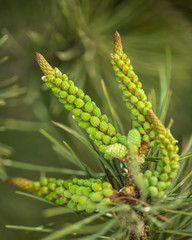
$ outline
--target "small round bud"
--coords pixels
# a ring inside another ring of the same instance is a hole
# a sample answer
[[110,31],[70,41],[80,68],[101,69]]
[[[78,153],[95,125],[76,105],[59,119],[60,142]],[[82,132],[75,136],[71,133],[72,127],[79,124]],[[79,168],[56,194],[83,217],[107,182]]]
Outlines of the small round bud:
[[64,81],[63,81],[61,85],[61,88],[66,91],[68,91],[68,90],[70,86],[68,82]]
[[120,71],[118,71],[117,73],[116,71],[116,76],[121,79],[123,79],[125,75],[123,75],[125,74]]
[[128,85],[128,89],[131,90],[129,91],[133,93],[135,91],[136,87],[137,86],[133,83],[131,81]]
[[116,132],[116,131],[113,125],[109,124],[108,125],[108,129],[107,134],[111,137],[115,136]]
[[111,189],[112,187],[112,185],[108,182],[104,182],[103,184],[103,188],[107,188]]
[[81,121],[77,124],[82,128],[88,128],[90,126],[90,122],[82,121]]
[[135,105],[136,104],[138,103],[138,98],[135,96],[131,96],[130,101],[131,99],[131,103]]
[[60,97],[63,98],[67,98],[68,94],[66,91],[60,91],[59,94]]
[[89,178],[89,180],[85,180],[84,185],[86,187],[91,187],[92,186],[92,182],[90,180]]
[[83,99],[83,100],[85,103],[90,102],[91,102],[91,98],[87,95],[86,94],[84,98]]
[[108,129],[108,125],[105,121],[101,121],[101,122],[99,127],[102,132],[106,132]]
[[133,83],[137,84],[138,80],[138,76],[136,75],[135,74],[132,78]]
[[[118,143],[122,144],[123,145],[127,145],[127,137],[123,135],[122,137],[121,134],[118,138]],[[116,134],[116,136],[117,136],[117,135]]]
[[144,135],[142,138],[143,141],[147,143],[151,142],[150,141],[150,140],[148,135]]
[[158,165],[156,168],[156,169],[160,174],[162,171],[162,167]]
[[78,88],[74,86],[70,86],[68,92],[69,90],[69,94],[74,95],[75,95],[78,90]]
[[78,200],[79,204],[85,204],[87,202],[88,198],[87,196],[81,196]]
[[101,110],[97,107],[93,109],[93,115],[97,117],[100,117],[101,115]]
[[177,170],[179,166],[180,165],[176,162],[172,162],[171,165],[171,169],[173,170]]
[[48,183],[48,188],[53,191],[53,189],[54,191],[56,187],[57,187],[55,183]]
[[87,102],[84,107],[85,111],[89,113],[91,113],[93,110],[93,106],[92,102]]
[[80,121],[81,119],[81,117],[79,116],[72,115],[72,118],[77,121]]
[[89,138],[94,141],[95,140],[95,136],[93,134],[89,134]]
[[94,140],[94,144],[99,147],[100,146],[102,145],[102,141],[100,140],[96,140],[98,139]]
[[104,135],[102,139],[104,144],[108,145],[109,144],[111,143],[111,137],[107,135]]
[[157,188],[161,190],[165,190],[167,187],[166,183],[162,181],[159,181],[157,185]]
[[69,200],[67,204],[67,207],[70,208],[74,208],[76,205],[74,201],[73,200]]
[[86,196],[89,196],[92,191],[93,190],[89,187],[85,187],[83,190],[82,194]]
[[78,179],[77,184],[77,185],[82,186],[84,185],[85,180],[83,179]]
[[77,186],[76,185],[72,185],[68,187],[69,191],[73,194],[77,192],[76,191]]
[[151,102],[147,101],[145,104],[145,105],[148,109],[152,108]]
[[148,170],[146,170],[144,175],[148,178],[150,178],[152,175],[152,171]]
[[67,98],[68,103],[74,103],[76,99],[77,98],[73,95],[68,95]]
[[159,172],[157,171],[153,171],[153,175],[156,177],[159,177]]
[[94,136],[97,131],[98,131],[97,128],[90,126],[92,127],[88,127],[86,130],[86,132],[89,134],[93,134]]
[[116,137],[112,137],[111,140],[111,144],[117,143],[118,142],[118,138],[115,136]]
[[104,133],[100,131],[96,131],[95,136],[96,139],[101,140],[102,140],[102,139],[104,135]]
[[122,69],[123,73],[126,74],[128,72],[129,68],[127,64],[123,64]]
[[81,119],[84,121],[89,121],[91,117],[92,116],[88,113],[83,112],[81,115]]
[[138,121],[134,120],[133,119],[132,124],[133,128],[136,128],[140,126],[140,123]]
[[145,135],[146,133],[143,127],[140,126],[139,125],[138,130],[141,135]]
[[108,188],[104,188],[102,191],[103,195],[106,197],[111,197],[109,196],[113,195],[113,190]]
[[108,123],[108,117],[104,114],[100,117],[101,121],[104,121]]
[[67,190],[63,192],[63,195],[67,198],[71,198],[72,194],[69,190]]
[[65,74],[63,74],[62,79],[62,81],[64,81],[68,82],[69,80],[67,75]]
[[71,196],[71,200],[75,201],[73,202],[78,202],[78,201],[80,197],[80,195],[76,194],[75,194]]
[[133,115],[134,116],[136,117],[139,116],[140,112],[135,108],[133,108],[132,107],[131,112]]
[[125,90],[124,89],[123,94],[126,98],[127,100],[127,98],[131,98],[133,96],[131,92],[127,90]]
[[136,145],[138,147],[142,146],[141,145],[141,136],[138,130],[137,129],[133,129],[129,131],[127,139],[127,143],[130,144]]
[[89,200],[87,202],[86,212],[89,213],[93,213],[96,209],[96,204],[93,202],[95,201]]
[[169,175],[169,179],[171,179],[171,180],[175,178],[177,174],[177,172],[170,172]]
[[145,122],[143,125],[144,128],[146,132],[149,132],[151,130],[151,126],[149,122]]
[[166,173],[170,173],[171,171],[171,167],[168,165],[167,165],[163,167],[163,171]]
[[95,202],[100,202],[103,198],[104,197],[102,193],[100,192],[94,192],[90,194],[90,199]]
[[85,104],[83,100],[79,98],[76,98],[75,102],[74,103],[77,108],[82,108]]
[[153,176],[149,178],[149,184],[153,186],[157,185],[158,181],[157,177]]
[[94,116],[92,116],[90,120],[92,126],[97,127],[100,125],[100,119],[98,117]]
[[82,110],[78,108],[74,108],[73,111],[72,111],[75,116],[81,116],[82,112]]
[[52,90],[54,94],[56,94],[60,92],[62,90],[58,87],[53,87]]
[[139,113],[138,118],[139,123],[142,123],[140,124],[145,123],[146,119],[145,118],[142,114],[140,114]]
[[70,188],[68,187],[72,185],[72,180],[65,180],[63,184],[63,185],[66,189]]
[[126,106],[128,109],[132,109],[133,108],[133,104],[130,102],[126,102]]
[[72,181],[72,183],[77,185],[79,180],[78,178],[73,178]]
[[83,99],[85,95],[84,94],[83,90],[82,89],[78,89],[76,93],[76,97],[82,99]]
[[42,186],[46,186],[48,183],[48,179],[44,177],[41,177],[40,179],[40,183]]
[[150,186],[148,190],[149,191],[149,195],[152,197],[156,197],[158,195],[158,191],[156,187],[152,186]]
[[136,85],[136,87],[141,89],[142,87],[142,86],[141,82],[138,81]]
[[46,86],[49,88],[53,88],[54,86],[55,85],[50,82],[46,82]]
[[94,192],[101,191],[102,190],[102,186],[100,184],[96,183],[95,182],[92,186],[92,188]]
[[160,180],[166,182],[168,179],[168,174],[166,173],[162,173],[159,177]]
[[77,210],[80,211],[84,211],[86,208],[87,207],[86,204],[79,204],[81,203],[77,204]]
[[73,110],[75,107],[75,105],[71,103],[68,103],[64,104],[64,107],[68,110]]
[[138,110],[142,112],[145,107],[145,105],[142,101],[138,101],[137,106]]

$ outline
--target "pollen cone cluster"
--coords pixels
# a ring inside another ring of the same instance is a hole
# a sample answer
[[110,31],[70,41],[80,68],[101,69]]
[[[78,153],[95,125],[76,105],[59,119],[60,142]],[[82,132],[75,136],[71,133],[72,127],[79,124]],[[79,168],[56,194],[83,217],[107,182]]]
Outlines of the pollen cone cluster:
[[101,114],[101,110],[97,106],[95,102],[93,102],[89,96],[84,94],[83,90],[79,89],[75,86],[73,81],[69,80],[68,76],[61,73],[58,68],[52,69],[49,64],[41,54],[36,53],[36,58],[39,65],[45,76],[42,77],[42,80],[46,83],[47,87],[51,88],[56,97],[58,97],[59,101],[64,104],[65,108],[73,113],[73,117],[78,123],[80,127],[84,128],[89,135],[89,138],[93,140],[95,145],[99,147],[99,151],[103,153],[105,158],[111,160],[112,156],[105,152],[107,146],[115,143],[119,142],[119,138],[116,135],[116,130],[114,126],[110,122],[109,124],[108,118],[105,114]]
[[[130,60],[127,56],[123,51],[123,49],[120,36],[118,32],[115,32],[114,37],[114,45],[111,63],[112,63],[115,73],[117,82],[119,83],[119,87],[123,90],[123,98],[126,103],[126,105],[131,111],[131,115],[133,128],[136,128],[139,132],[141,136],[141,145],[139,151],[140,155],[146,154],[147,150],[151,147],[159,146],[160,150],[160,155],[161,159],[154,170],[147,170],[144,174],[142,173],[138,176],[139,182],[147,188],[147,192],[151,197],[156,197],[164,195],[164,191],[171,185],[171,181],[176,175],[176,171],[179,166],[178,162],[179,158],[178,153],[177,155],[178,149],[177,142],[171,134],[169,129],[166,129],[157,117],[153,111],[151,103],[147,101],[147,97],[142,88],[142,83],[138,80],[138,76],[134,73]],[[134,131],[130,139],[134,139],[139,142],[139,135],[136,136]],[[129,139],[128,142],[129,145]]]
[[117,192],[112,188],[111,184],[107,182],[103,182],[99,179],[81,179],[75,178],[71,180],[66,180],[51,178],[41,178],[40,181],[34,182],[30,180],[22,178],[11,178],[7,180],[7,183],[14,185],[21,188],[32,192],[38,196],[43,198],[48,201],[50,201],[58,205],[64,206],[75,209],[79,211],[84,211],[87,213],[91,213],[97,211],[101,211],[109,207],[114,204],[112,199],[116,196]]
[[130,60],[127,56],[123,51],[123,49],[120,36],[118,32],[115,32],[114,37],[114,51],[111,55],[112,60],[111,61],[113,68],[115,72],[117,82],[119,83],[119,87],[123,92],[123,98],[126,103],[127,108],[131,111],[132,124],[133,128],[137,128],[140,133],[142,137],[142,143],[146,143],[152,147],[155,143],[153,140],[155,139],[156,133],[153,126],[149,121],[147,111],[152,108],[151,103],[147,101],[147,97],[142,88],[142,85],[137,76],[134,72]]
[[179,156],[177,153],[179,149],[178,150],[177,142],[173,137],[170,132],[170,130],[165,128],[164,126],[157,117],[152,110],[147,112],[150,120],[153,124],[157,134],[156,140],[160,149],[160,154],[161,160],[159,160],[155,170],[147,170],[144,175],[148,179],[145,179],[146,186],[148,187],[149,193],[152,197],[160,196],[164,195],[164,191],[169,187],[171,186],[171,182],[176,176],[177,170],[179,166],[178,159],[179,161]]

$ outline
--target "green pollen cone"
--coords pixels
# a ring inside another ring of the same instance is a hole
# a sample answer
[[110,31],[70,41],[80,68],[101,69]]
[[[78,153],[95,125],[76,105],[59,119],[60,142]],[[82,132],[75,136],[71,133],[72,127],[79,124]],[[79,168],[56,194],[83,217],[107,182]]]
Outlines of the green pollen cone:
[[47,76],[47,75],[51,75],[55,76],[55,72],[54,70],[45,59],[42,55],[36,52],[36,56],[35,54],[37,62],[39,65],[43,73]]
[[[42,79],[46,84],[50,88],[51,88],[53,92],[60,102],[63,103],[65,108],[73,113],[73,119],[77,121],[79,126],[87,131],[91,140],[97,139],[101,142],[95,141],[94,143],[99,147],[102,145],[106,146],[111,144],[111,138],[115,137],[116,131],[115,127],[109,122],[107,116],[102,114],[101,111],[88,95],[85,95],[82,89],[78,89],[75,85],[73,81],[69,80],[66,74],[62,74],[58,68],[53,69],[41,54],[36,53],[36,58],[39,65],[41,69],[45,75]],[[105,159],[111,159],[112,157],[104,154]],[[117,38],[117,46],[120,50],[122,44],[119,44]],[[102,151],[100,152],[105,153],[105,147],[99,148]],[[95,131],[89,132],[90,128],[95,129]],[[103,138],[104,134],[107,137]],[[98,134],[95,136],[96,132]],[[97,132],[100,131],[100,133]]]
[[37,196],[42,197],[48,201],[50,201],[58,205],[66,206],[70,208],[74,208],[80,211],[86,211],[87,213],[91,213],[99,209],[100,201],[104,202],[105,198],[108,206],[113,203],[110,199],[113,195],[117,192],[112,188],[110,183],[106,182],[103,183],[100,179],[81,179],[75,178],[72,180],[66,180],[50,178],[49,179],[45,178],[41,178],[39,182],[35,182],[27,179],[21,178],[11,178],[7,180],[7,183],[11,184],[29,191],[34,192]]
[[147,102],[147,97],[143,91],[141,82],[139,82],[138,77],[134,72],[133,68],[130,64],[130,61],[125,53],[123,53],[123,49],[120,36],[118,32],[115,32],[114,37],[114,44],[112,58],[111,62],[113,66],[116,77],[119,84],[119,88],[121,88],[123,92],[123,98],[126,103],[127,108],[131,110],[131,115],[133,122],[133,127],[138,129],[138,130],[141,135],[146,135],[142,138],[142,142],[149,143],[150,139],[148,135],[151,130],[153,130],[153,124],[150,123],[148,118],[147,111],[152,108],[151,103]]
[[106,149],[106,153],[112,156],[113,157],[121,159],[121,158],[125,157],[128,151],[127,147],[119,143],[114,143],[116,144],[109,145]]

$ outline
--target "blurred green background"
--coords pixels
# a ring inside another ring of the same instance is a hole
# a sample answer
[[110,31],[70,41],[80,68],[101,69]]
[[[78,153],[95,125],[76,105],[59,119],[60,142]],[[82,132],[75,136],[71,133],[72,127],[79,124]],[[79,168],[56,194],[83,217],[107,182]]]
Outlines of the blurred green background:
[[[34,55],[36,51],[44,55],[49,62],[70,76],[79,88],[83,88],[110,118],[110,111],[102,90],[101,79],[105,82],[112,103],[123,124],[125,135],[130,128],[129,113],[124,104],[121,97],[121,91],[117,86],[110,61],[110,55],[113,45],[113,34],[117,29],[121,35],[125,51],[131,60],[132,64],[153,104],[155,111],[158,112],[161,85],[170,62],[166,60],[166,54],[171,55],[171,82],[170,86],[172,93],[168,112],[165,123],[169,123],[170,118],[174,119],[172,130],[173,135],[180,140],[180,148],[192,132],[192,100],[191,96],[192,84],[191,78],[192,70],[191,66],[192,58],[192,19],[191,15],[192,7],[191,1],[173,0],[163,0],[159,2],[154,0],[104,0],[73,0],[21,1],[8,0],[0,2],[0,95],[0,171],[1,179],[5,179],[7,175],[26,177],[33,179],[39,179],[40,171],[29,169],[22,169],[24,163],[62,168],[78,169],[64,154],[58,154],[58,150],[38,129],[43,129],[60,143],[64,140],[68,143],[81,159],[85,161],[90,167],[99,171],[100,169],[93,156],[82,144],[73,137],[52,124],[52,120],[63,123],[77,130],[76,123],[71,120],[71,116],[56,99],[42,84],[41,78],[42,74],[35,60]],[[1,239],[32,239],[39,239],[45,234],[32,232],[5,229],[4,225],[18,225],[37,226],[51,222],[43,216],[43,209],[48,208],[47,204],[15,194],[15,188],[0,182],[1,193],[0,198],[0,233]],[[53,172],[47,176],[67,178],[74,177],[68,174]],[[12,160],[16,165],[6,159]],[[7,165],[15,165],[11,167]]]

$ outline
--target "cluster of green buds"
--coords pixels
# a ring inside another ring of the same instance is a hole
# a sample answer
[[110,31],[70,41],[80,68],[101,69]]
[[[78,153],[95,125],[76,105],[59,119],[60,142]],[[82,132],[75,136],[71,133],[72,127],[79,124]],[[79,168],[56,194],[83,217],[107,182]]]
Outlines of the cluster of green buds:
[[110,183],[106,182],[103,182],[99,179],[81,179],[75,178],[71,180],[66,180],[51,178],[46,178],[42,177],[39,181],[35,182],[27,179],[21,178],[11,178],[7,180],[8,183],[32,192],[38,196],[54,203],[57,205],[65,206],[79,211],[84,211],[87,213],[92,213],[96,211],[101,211],[105,209],[114,204],[112,200],[116,197],[117,193],[112,187]]
[[140,133],[142,137],[142,141],[152,146],[156,145],[154,140],[155,139],[156,133],[153,126],[150,122],[148,118],[147,111],[152,108],[151,102],[147,101],[147,97],[142,88],[142,85],[137,76],[134,72],[130,60],[127,56],[123,51],[123,49],[120,36],[118,32],[115,32],[114,37],[114,45],[113,54],[111,54],[111,58],[112,58],[111,62],[113,66],[114,72],[115,70],[116,79],[119,84],[119,88],[123,90],[123,98],[126,103],[127,108],[131,110],[131,115],[133,128],[137,128]]
[[157,117],[151,109],[149,112],[148,110],[148,115],[151,122],[154,126],[157,133],[156,142],[157,140],[158,145],[160,148],[160,154],[161,160],[159,160],[157,165],[155,169],[153,170],[148,170],[144,173],[145,177],[145,182],[148,189],[149,194],[153,197],[160,196],[164,195],[164,191],[171,186],[171,181],[176,177],[176,173],[179,166],[178,159],[179,161],[179,156],[177,153],[179,149],[177,145],[177,140],[175,140],[170,131],[170,130],[165,128],[164,126]]
[[73,118],[78,121],[78,125],[82,128],[84,128],[89,135],[89,138],[94,141],[94,144],[99,147],[99,151],[103,153],[105,158],[109,160],[113,158],[105,151],[107,146],[115,143],[119,142],[119,138],[121,138],[121,134],[116,134],[116,130],[114,126],[110,122],[109,124],[108,118],[105,114],[101,114],[101,110],[97,106],[95,102],[93,102],[89,96],[84,94],[83,90],[79,89],[75,86],[73,81],[68,78],[66,74],[62,74],[58,68],[53,69],[41,54],[36,53],[36,58],[39,65],[45,76],[42,77],[42,80],[46,83],[47,87],[51,88],[56,97],[58,97],[59,101],[64,104],[65,108],[73,113]]
[[[131,110],[131,115],[133,128],[137,129],[142,137],[141,140],[142,141],[141,148],[143,143],[146,146],[147,143],[149,147],[159,146],[160,150],[160,155],[161,159],[156,166],[155,170],[146,170],[144,174],[141,174],[142,178],[139,180],[147,186],[148,194],[153,197],[162,196],[164,192],[171,184],[171,180],[175,178],[177,169],[179,165],[178,163],[179,157],[177,153],[178,151],[177,141],[172,136],[169,129],[165,129],[164,125],[160,121],[152,110],[152,104],[148,101],[138,77],[134,72],[130,60],[127,56],[123,51],[123,49],[120,36],[118,32],[115,32],[114,37],[114,46],[111,63],[112,63],[115,73],[117,82],[119,83],[119,87],[123,90],[123,98],[126,102],[126,106]],[[132,144],[130,148],[130,143],[128,149],[132,149],[137,145]],[[138,136],[135,132],[131,136]]]
[[[147,97],[137,76],[134,72],[130,60],[123,51],[120,35],[117,31],[114,35],[114,47],[111,61],[116,75],[116,79],[120,87],[123,91],[123,98],[126,102],[126,106],[131,110],[132,125],[133,129],[129,131],[128,136],[123,136],[119,133],[116,133],[115,127],[109,122],[107,116],[101,113],[101,111],[88,95],[85,95],[83,91],[75,86],[73,81],[68,78],[66,74],[62,74],[58,68],[53,69],[41,54],[36,53],[36,59],[41,69],[45,75],[42,79],[58,98],[61,103],[63,103],[65,108],[73,113],[73,117],[78,123],[80,127],[84,128],[88,134],[90,139],[93,140],[95,145],[99,147],[99,151],[103,153],[106,159],[118,158],[123,161],[138,159],[134,156],[140,156],[144,157],[149,147],[159,146],[161,159],[158,163],[155,169],[145,171],[138,176],[138,181],[147,187],[147,192],[150,196],[155,197],[162,196],[164,192],[171,184],[171,180],[176,176],[176,172],[178,165],[179,156],[177,155],[178,149],[177,142],[173,137],[168,129],[165,128],[152,110],[152,106]],[[64,185],[65,191],[70,191]],[[140,163],[143,164],[143,157]],[[45,195],[48,199],[49,194]],[[75,183],[69,182],[73,185]]]
[[133,129],[128,132],[128,136],[122,136],[123,140],[122,145],[121,143],[117,143],[110,145],[106,148],[106,154],[107,152],[110,156],[123,160],[125,156],[126,157],[127,154],[130,155],[130,150],[133,154],[134,151],[134,155],[137,155],[138,153],[138,149],[141,145],[141,136],[138,130],[137,129]]

